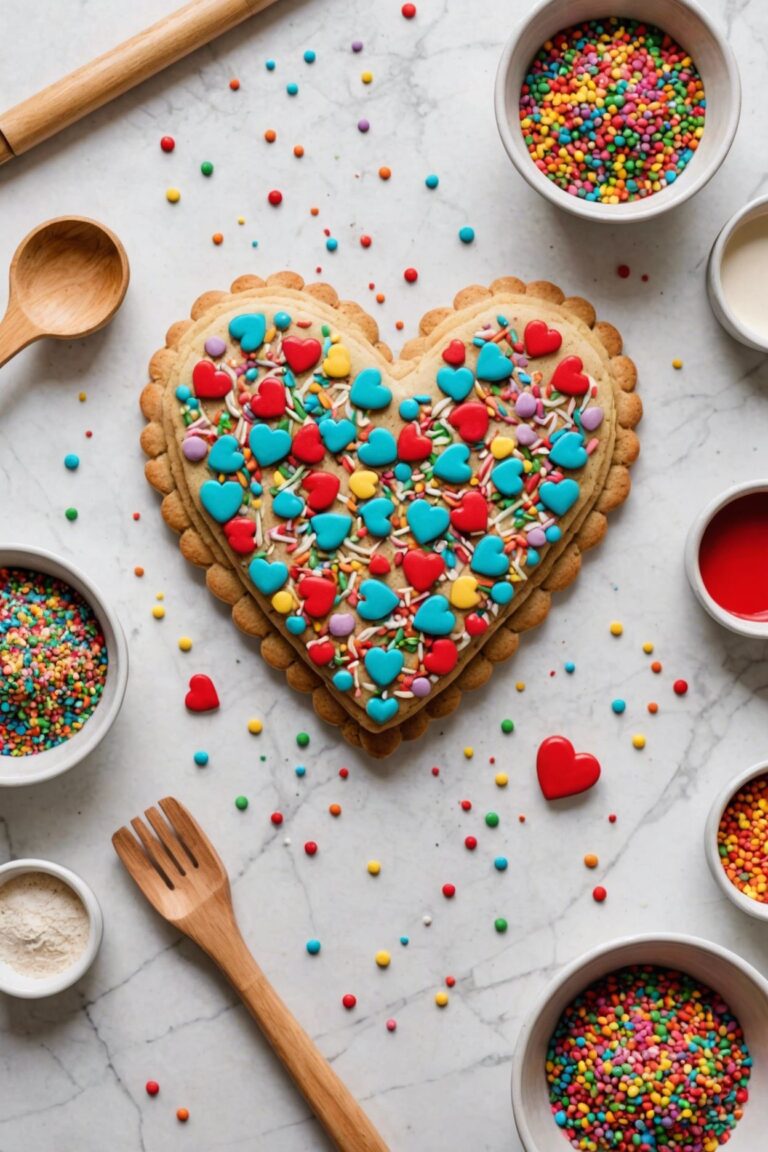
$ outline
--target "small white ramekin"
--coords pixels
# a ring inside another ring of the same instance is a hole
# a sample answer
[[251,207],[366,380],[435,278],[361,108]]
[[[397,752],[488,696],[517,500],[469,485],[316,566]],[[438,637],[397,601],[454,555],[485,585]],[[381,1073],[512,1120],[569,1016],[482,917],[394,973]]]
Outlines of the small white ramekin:
[[719,234],[711,250],[707,270],[707,286],[711,308],[722,327],[734,338],[741,343],[768,354],[768,339],[753,330],[741,320],[732,310],[723,289],[722,278],[722,269],[723,257],[728,244],[740,227],[768,213],[768,195],[749,202],[726,223]]
[[713,943],[688,935],[631,936],[599,946],[563,969],[538,1000],[522,1026],[513,1060],[512,1081],[512,1101],[515,1124],[525,1152],[564,1152],[570,1146],[553,1118],[545,1072],[547,1046],[563,1011],[589,984],[613,971],[631,965],[652,965],[680,970],[717,991],[741,1024],[753,1062],[749,1088],[750,1098],[727,1146],[734,1152],[752,1152],[765,1146],[765,1131],[768,1124],[768,983],[760,973],[737,955]]
[[705,826],[705,854],[712,876],[724,894],[736,907],[757,919],[768,922],[768,904],[763,904],[742,893],[729,879],[722,864],[717,841],[719,826],[726,807],[732,798],[742,787],[755,778],[768,773],[768,760],[751,767],[731,781],[717,795],[710,809]]
[[80,877],[70,870],[53,862],[39,859],[20,859],[0,866],[0,887],[12,878],[26,873],[39,872],[50,874],[69,886],[81,900],[87,911],[90,923],[89,937],[84,950],[73,965],[54,975],[42,977],[32,977],[21,974],[5,963],[0,962],[0,992],[23,999],[36,999],[56,994],[70,987],[82,977],[94,961],[101,943],[103,932],[103,918],[101,908],[93,891]]
[[717,603],[708,592],[702,577],[699,564],[700,545],[707,527],[715,515],[729,503],[747,494],[768,491],[768,480],[756,480],[739,483],[727,489],[705,506],[693,522],[687,537],[684,556],[687,575],[694,594],[713,619],[730,630],[743,636],[758,639],[768,639],[768,621],[751,620],[735,616]]
[[[503,49],[495,81],[495,115],[500,136],[511,161],[530,186],[558,207],[592,221],[615,224],[637,222],[654,218],[684,202],[708,182],[726,158],[738,126],[741,103],[741,88],[736,58],[724,34],[694,0],[624,0],[618,7],[601,0],[541,0],[516,27]],[[691,55],[703,79],[707,104],[704,133],[695,155],[672,185],[645,199],[617,205],[585,201],[560,189],[537,168],[528,152],[519,124],[519,93],[530,64],[546,40],[571,25],[619,14],[658,26],[672,36]]]
[[24,757],[0,756],[0,787],[31,785],[56,777],[77,764],[97,746],[111,727],[119,712],[126,689],[128,673],[128,649],[119,619],[96,586],[77,568],[46,550],[18,544],[0,545],[0,567],[15,567],[41,572],[57,578],[74,588],[91,606],[103,631],[108,651],[108,666],[104,690],[97,706],[81,730],[69,739],[50,749]]

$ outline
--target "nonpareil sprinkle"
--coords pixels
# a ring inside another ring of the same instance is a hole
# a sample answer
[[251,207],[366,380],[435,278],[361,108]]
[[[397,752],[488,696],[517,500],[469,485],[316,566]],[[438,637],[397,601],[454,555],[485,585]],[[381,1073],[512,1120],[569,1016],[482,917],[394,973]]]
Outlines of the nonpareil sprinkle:
[[731,883],[746,896],[762,904],[768,903],[768,776],[762,775],[747,782],[730,799],[722,814],[717,835],[718,850],[722,866]]

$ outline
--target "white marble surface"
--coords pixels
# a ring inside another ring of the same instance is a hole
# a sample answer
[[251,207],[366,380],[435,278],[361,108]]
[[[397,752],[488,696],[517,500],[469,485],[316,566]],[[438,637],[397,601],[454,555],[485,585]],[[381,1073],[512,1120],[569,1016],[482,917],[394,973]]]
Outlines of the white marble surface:
[[[741,132],[722,172],[694,201],[661,222],[624,231],[587,226],[544,205],[511,169],[496,134],[491,89],[502,40],[526,4],[489,0],[467,28],[468,2],[420,0],[417,21],[402,20],[399,0],[282,0],[272,10],[0,172],[0,264],[6,265],[20,236],[44,217],[73,212],[102,218],[123,237],[132,263],[132,288],[112,328],[83,343],[34,346],[3,370],[0,398],[0,536],[52,548],[80,563],[110,594],[128,633],[133,668],[125,705],[111,737],[87,763],[57,782],[0,795],[0,859],[41,854],[71,866],[91,882],[104,906],[107,932],[97,964],[77,988],[46,1003],[0,1002],[0,1152],[305,1150],[329,1147],[240,1006],[204,959],[151,912],[122,872],[108,842],[114,828],[164,793],[176,793],[199,814],[227,860],[243,930],[268,975],[398,1152],[519,1152],[509,1105],[510,1061],[521,1016],[550,976],[589,945],[633,930],[683,930],[726,943],[768,972],[767,935],[721,899],[707,873],[700,839],[710,797],[731,775],[766,755],[767,650],[721,632],[694,604],[681,567],[684,536],[695,509],[729,483],[766,473],[767,363],[723,336],[709,313],[703,281],[707,252],[721,223],[747,199],[765,189],[764,57],[768,19],[758,1],[707,3],[727,26],[742,67],[745,95]],[[508,273],[551,279],[590,298],[622,331],[639,368],[646,413],[633,496],[545,625],[458,715],[384,764],[370,764],[341,744],[259,659],[182,559],[143,478],[138,400],[149,356],[200,291],[287,266],[313,276],[317,264],[342,293],[373,305],[369,280],[388,295],[377,316],[390,343],[413,334],[419,315],[466,284]],[[172,8],[171,1],[48,0],[2,5],[0,104],[9,105]],[[533,756],[541,738],[558,730],[602,759],[604,779],[577,811],[549,811],[536,786]],[[218,715],[193,718],[182,707],[186,676],[210,671],[223,699]],[[448,973],[457,977],[448,1010],[438,1012],[432,998]],[[652,676],[640,644],[651,639],[664,676]],[[506,792],[494,787],[492,755],[511,778]],[[65,473],[61,458],[73,450],[83,459],[77,474]],[[152,620],[154,595],[163,591],[168,617]],[[481,816],[491,808],[502,814],[498,830],[486,829]],[[478,230],[472,247],[456,239],[464,222]],[[245,731],[251,714],[266,721],[258,740]],[[580,863],[588,850],[601,855],[596,876]],[[277,213],[265,203],[272,186],[286,195]],[[324,252],[324,226],[340,239],[335,255]],[[386,973],[372,959],[380,947],[394,954]],[[691,682],[686,699],[671,693],[676,675]],[[313,735],[305,754],[293,742],[300,727]],[[170,158],[157,145],[165,132],[178,140]],[[199,746],[212,754],[204,771],[191,762]],[[629,701],[623,719],[609,710],[614,695]],[[317,960],[303,950],[312,935],[324,944]],[[601,907],[589,895],[596,881],[609,889]],[[171,183],[183,190],[180,206],[164,201]],[[408,264],[421,272],[414,288],[401,279]],[[365,873],[371,856],[384,862],[377,880]],[[353,1014],[339,1004],[347,990],[359,997]],[[143,1090],[150,1076],[163,1086],[154,1101]],[[514,717],[516,734],[500,736],[502,717]],[[183,1130],[174,1117],[180,1104],[193,1114]],[[176,648],[182,633],[195,640],[189,656]],[[451,903],[439,891],[448,879],[459,887]],[[496,853],[510,857],[506,874],[493,870]],[[422,183],[431,170],[442,180],[433,194]],[[607,632],[614,617],[625,623],[620,641]],[[204,158],[217,165],[210,181],[198,173]],[[233,807],[238,792],[251,797],[245,815]],[[631,746],[634,731],[648,735],[645,752]],[[268,818],[277,807],[287,818],[278,832]],[[493,931],[498,914],[511,923],[505,937]],[[311,861],[301,847],[308,838],[321,846]],[[481,842],[473,855],[462,846],[468,832]],[[340,821],[326,812],[333,800],[344,804]],[[63,518],[69,503],[81,512],[75,525]],[[386,185],[375,174],[382,163],[394,171]],[[307,46],[319,54],[312,68],[301,60]],[[355,127],[362,114],[373,124],[365,137]],[[616,276],[619,261],[633,268],[628,281]]]

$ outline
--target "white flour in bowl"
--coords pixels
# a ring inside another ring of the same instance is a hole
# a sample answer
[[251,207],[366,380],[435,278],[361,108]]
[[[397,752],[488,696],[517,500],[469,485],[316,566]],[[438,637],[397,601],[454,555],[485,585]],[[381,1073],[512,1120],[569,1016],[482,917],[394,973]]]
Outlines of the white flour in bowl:
[[14,876],[0,887],[0,959],[20,974],[31,977],[43,977],[63,971],[75,963],[86,947],[90,930],[89,915],[80,898],[71,887],[53,875],[41,872],[30,872]]

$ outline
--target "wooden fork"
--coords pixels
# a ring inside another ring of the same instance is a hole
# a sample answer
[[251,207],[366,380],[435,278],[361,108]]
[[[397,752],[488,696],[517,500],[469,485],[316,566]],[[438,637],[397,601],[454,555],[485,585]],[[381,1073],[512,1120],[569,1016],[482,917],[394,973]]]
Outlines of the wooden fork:
[[112,842],[121,861],[155,910],[201,947],[227,977],[340,1152],[388,1152],[387,1147],[355,1099],[278,996],[248,950],[236,922],[226,870],[213,845],[186,808],[175,798],[167,797],[145,813],[149,826],[139,817],[130,821],[136,835],[124,826],[113,835]]

